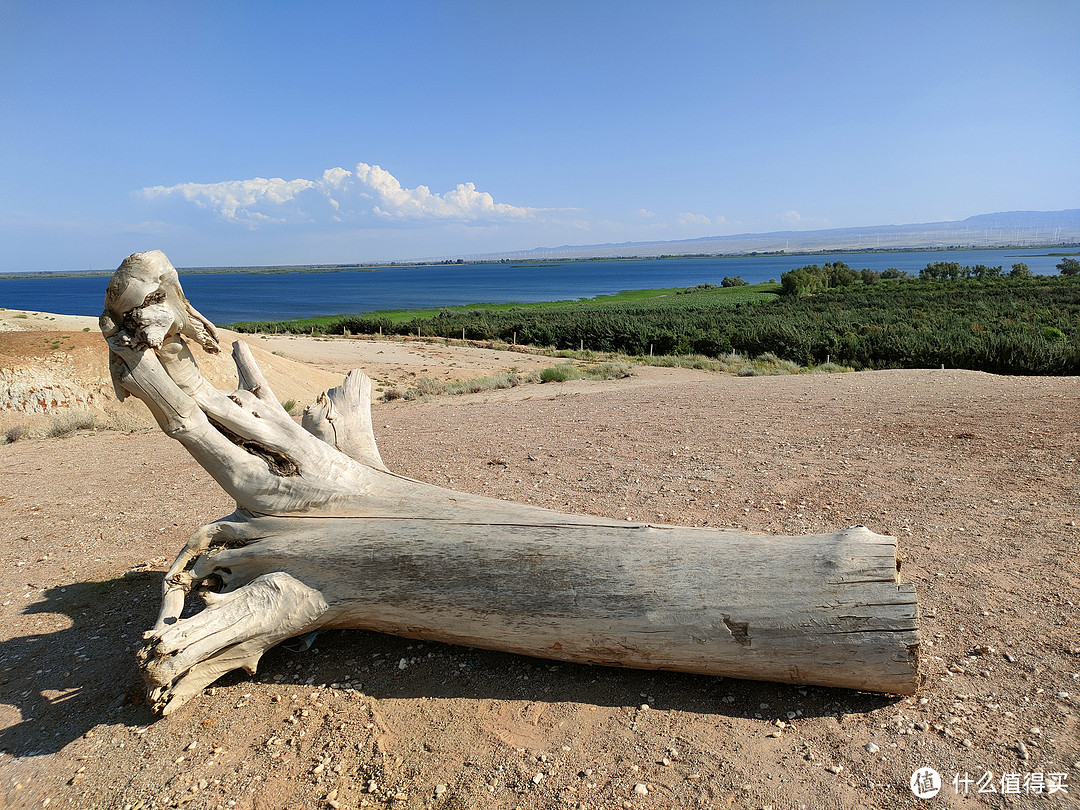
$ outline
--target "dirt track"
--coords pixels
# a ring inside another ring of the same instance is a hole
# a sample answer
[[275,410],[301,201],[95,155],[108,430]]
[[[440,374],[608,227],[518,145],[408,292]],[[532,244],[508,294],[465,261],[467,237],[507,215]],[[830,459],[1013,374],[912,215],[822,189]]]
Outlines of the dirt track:
[[[177,445],[155,431],[90,433],[0,446],[0,670],[0,802],[13,807],[234,807],[852,807],[951,806],[1068,807],[1080,793],[1080,641],[1077,634],[1080,381],[937,371],[752,378],[647,370],[627,381],[521,387],[510,392],[375,405],[374,423],[380,449],[390,469],[437,484],[560,509],[629,518],[785,533],[830,531],[858,523],[900,538],[904,580],[916,583],[922,605],[924,687],[915,699],[713,678],[592,668],[353,632],[325,633],[307,653],[279,648],[266,656],[256,677],[233,673],[172,717],[156,721],[143,703],[132,650],[157,613],[159,575],[195,526],[231,511],[229,500]],[[1001,796],[1003,774],[1070,773],[1068,794]],[[921,766],[935,767],[947,783],[932,805],[913,798],[907,780]],[[958,795],[949,781],[992,774],[998,793]]]

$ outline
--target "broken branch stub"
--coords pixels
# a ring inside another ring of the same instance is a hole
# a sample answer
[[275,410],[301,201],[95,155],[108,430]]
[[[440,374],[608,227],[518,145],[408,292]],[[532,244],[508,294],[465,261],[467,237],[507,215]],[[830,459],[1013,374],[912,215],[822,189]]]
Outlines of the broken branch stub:
[[[138,655],[154,708],[168,714],[231,668],[254,671],[263,652],[286,638],[321,629],[362,629],[574,662],[750,678],[912,694],[918,683],[918,609],[913,585],[899,583],[896,540],[856,527],[832,534],[786,537],[628,522],[569,514],[439,488],[388,472],[378,452],[370,419],[370,380],[357,370],[307,409],[299,426],[278,403],[243,342],[232,347],[240,382],[237,392],[219,392],[202,377],[183,337],[216,350],[216,331],[187,301],[165,255],[157,251],[129,256],[111,280],[101,324],[110,348],[115,384],[146,402],[164,432],[181,442],[236,501],[236,512],[196,530],[165,576],[161,613]],[[205,593],[206,609],[180,619],[186,594],[198,586]]]

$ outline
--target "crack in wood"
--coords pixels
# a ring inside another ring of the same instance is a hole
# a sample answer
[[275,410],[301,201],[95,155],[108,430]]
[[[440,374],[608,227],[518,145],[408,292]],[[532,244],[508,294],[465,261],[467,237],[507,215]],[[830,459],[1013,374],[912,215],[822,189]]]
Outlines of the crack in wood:
[[749,632],[749,624],[746,622],[736,622],[731,620],[730,616],[726,614],[722,614],[722,619],[731,634],[734,641],[741,646],[748,647],[752,644]]
[[238,435],[208,415],[209,423],[230,441],[266,462],[271,473],[280,477],[300,476],[300,469],[297,462],[282,452],[270,448],[254,440],[248,439]]

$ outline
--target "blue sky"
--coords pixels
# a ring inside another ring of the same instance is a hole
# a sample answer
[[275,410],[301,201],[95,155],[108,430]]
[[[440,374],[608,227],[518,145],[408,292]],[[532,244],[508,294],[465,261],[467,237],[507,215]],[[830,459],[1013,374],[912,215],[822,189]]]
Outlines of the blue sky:
[[960,219],[979,212],[1080,208],[1080,2],[1058,2],[559,2],[245,2],[105,3],[0,1],[0,271],[115,267],[127,253],[160,247],[180,266],[346,262],[464,255],[558,245],[688,238],[722,234]]

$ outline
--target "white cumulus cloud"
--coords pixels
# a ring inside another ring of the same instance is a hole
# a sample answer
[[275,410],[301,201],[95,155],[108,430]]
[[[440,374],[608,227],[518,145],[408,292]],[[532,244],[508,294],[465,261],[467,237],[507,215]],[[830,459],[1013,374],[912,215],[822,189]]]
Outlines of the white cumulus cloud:
[[282,220],[265,213],[264,209],[272,209],[293,201],[300,192],[316,187],[312,181],[301,179],[287,181],[281,178],[258,178],[207,184],[195,183],[183,183],[167,187],[159,185],[142,189],[140,194],[149,200],[176,196],[201,208],[213,211],[225,219],[251,223],[262,221]]
[[700,214],[687,212],[679,214],[678,219],[679,224],[683,226],[716,226],[723,225],[726,221],[725,217],[721,215],[715,217],[711,217]]
[[829,223],[828,218],[817,218],[804,216],[795,210],[787,210],[778,215],[778,219],[783,223],[792,229],[796,230],[803,229],[814,229],[827,227]]
[[335,220],[373,215],[382,219],[456,221],[523,219],[532,215],[535,209],[495,202],[491,194],[477,190],[473,182],[462,183],[444,193],[434,193],[426,184],[407,189],[389,172],[379,166],[360,162],[352,171],[339,167],[326,169],[318,179],[257,178],[210,183],[187,183],[143,188],[139,195],[149,200],[177,198],[214,213],[223,219],[253,226],[265,222],[284,222],[325,218]]

